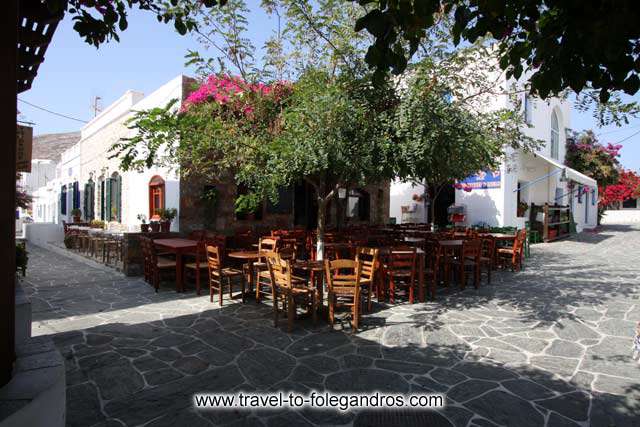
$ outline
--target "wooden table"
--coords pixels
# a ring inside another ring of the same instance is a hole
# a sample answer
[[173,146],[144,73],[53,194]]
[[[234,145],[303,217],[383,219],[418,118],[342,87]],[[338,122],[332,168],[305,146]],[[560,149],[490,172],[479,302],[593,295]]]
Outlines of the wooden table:
[[249,290],[252,292],[254,283],[254,262],[258,261],[264,256],[263,252],[242,250],[243,251],[234,251],[227,254],[228,257],[237,259],[246,260],[248,267],[248,273],[249,277],[247,282],[249,285]]
[[154,239],[153,241],[155,245],[176,255],[176,288],[177,292],[184,292],[183,271],[183,261],[182,256],[186,253],[194,253],[197,249],[198,241],[181,238],[167,238],[165,239]]

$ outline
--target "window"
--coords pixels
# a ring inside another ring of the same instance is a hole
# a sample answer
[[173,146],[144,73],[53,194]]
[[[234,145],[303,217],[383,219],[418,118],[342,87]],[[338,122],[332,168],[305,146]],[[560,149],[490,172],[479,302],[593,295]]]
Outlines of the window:
[[156,175],[152,177],[149,183],[149,219],[160,219],[155,212],[159,209],[165,209],[165,181],[161,177]]
[[61,187],[60,200],[60,212],[62,215],[66,215],[67,211],[67,189],[66,185]]
[[350,218],[362,221],[368,221],[370,217],[370,195],[365,191],[357,189],[354,189],[349,191],[347,202],[347,217]]
[[72,199],[72,203],[73,209],[79,209],[80,207],[80,199],[79,184],[76,180],[76,182],[74,182],[72,187],[73,189]]
[[555,159],[559,159],[559,131],[558,118],[556,112],[554,111],[551,117],[551,132],[550,141],[551,157]]
[[101,219],[108,221],[121,221],[121,191],[122,183],[121,178],[116,171],[111,177],[104,180],[102,184],[103,188],[103,193],[101,197],[102,209]]
[[591,205],[595,207],[596,201],[595,189],[592,189],[591,192]]
[[91,178],[85,185],[84,192],[84,208],[83,212],[86,220],[93,220],[95,216],[94,208],[95,206],[95,184]]
[[533,120],[533,100],[530,95],[526,94],[525,94],[523,103],[524,105],[524,119],[527,124],[532,124]]

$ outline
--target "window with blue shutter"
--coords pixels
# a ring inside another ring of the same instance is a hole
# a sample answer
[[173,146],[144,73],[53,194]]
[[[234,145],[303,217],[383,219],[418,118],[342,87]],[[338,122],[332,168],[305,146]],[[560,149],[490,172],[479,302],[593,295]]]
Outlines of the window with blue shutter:
[[67,211],[67,191],[66,186],[62,186],[61,188],[60,199],[60,212],[62,215],[66,215]]
[[112,219],[112,179],[108,177],[105,181],[105,194],[104,215],[106,221],[111,221]]

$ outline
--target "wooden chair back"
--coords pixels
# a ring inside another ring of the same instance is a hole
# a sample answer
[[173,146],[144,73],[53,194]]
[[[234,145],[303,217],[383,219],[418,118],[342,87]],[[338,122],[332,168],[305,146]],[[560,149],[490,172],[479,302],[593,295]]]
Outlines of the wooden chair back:
[[258,250],[261,252],[275,252],[278,248],[280,239],[276,237],[263,237],[259,239]]
[[358,261],[347,259],[339,259],[331,261],[325,258],[324,262],[327,285],[329,292],[340,295],[359,295],[359,290],[361,265]]
[[206,248],[206,255],[210,281],[218,283],[222,275],[222,256],[219,246],[207,245]]
[[408,246],[398,246],[391,249],[389,267],[389,273],[393,275],[396,273],[410,271],[411,281],[414,279],[416,272],[416,248]]
[[360,270],[361,279],[373,281],[375,273],[378,266],[379,251],[380,250],[376,248],[362,247],[357,248],[355,260],[360,263]]
[[277,287],[291,289],[292,285],[291,267],[289,261],[281,258],[279,254],[275,252],[270,252],[265,256],[272,283]]
[[489,258],[493,260],[495,255],[496,241],[493,237],[489,235],[489,236],[482,237],[482,257]]
[[477,262],[479,262],[480,257],[482,252],[482,246],[483,242],[479,239],[468,239],[463,242],[462,249],[461,257],[464,261],[464,259],[471,259]]

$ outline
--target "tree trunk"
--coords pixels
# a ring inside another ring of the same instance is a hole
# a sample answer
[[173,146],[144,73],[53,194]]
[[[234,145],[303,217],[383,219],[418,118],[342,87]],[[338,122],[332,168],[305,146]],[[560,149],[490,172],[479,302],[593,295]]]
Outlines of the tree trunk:
[[323,260],[324,246],[324,241],[326,222],[326,210],[327,202],[323,199],[319,198],[318,203],[317,226],[317,235],[316,258],[318,260]]
[[436,227],[435,213],[436,201],[439,194],[439,190],[436,185],[432,186],[432,196],[430,202],[431,227],[431,231],[435,231]]

